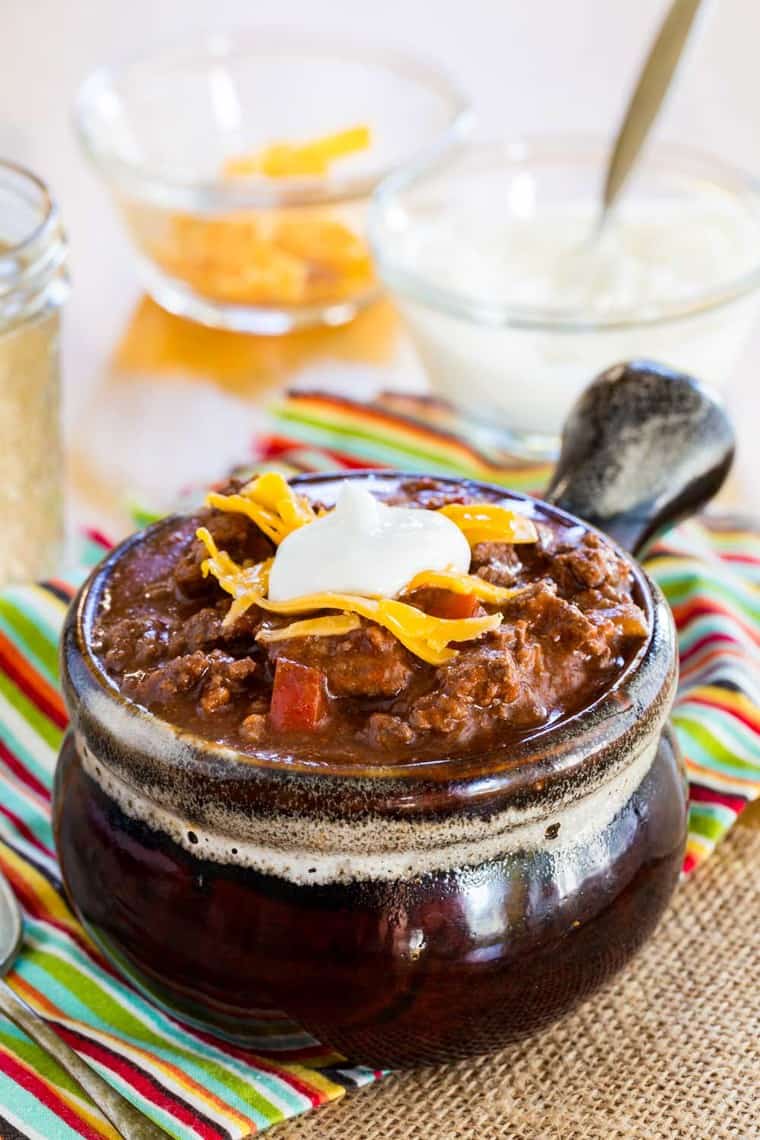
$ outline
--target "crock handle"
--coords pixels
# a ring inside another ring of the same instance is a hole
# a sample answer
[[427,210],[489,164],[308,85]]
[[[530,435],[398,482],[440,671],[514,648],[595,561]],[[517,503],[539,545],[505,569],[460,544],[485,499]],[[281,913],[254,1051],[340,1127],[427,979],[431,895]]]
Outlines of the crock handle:
[[636,554],[657,533],[697,511],[718,492],[731,466],[735,444],[734,432],[724,410],[712,394],[691,377],[650,361],[633,361],[610,368],[591,383],[576,402],[564,425],[560,458],[545,498],[603,530],[629,551]]

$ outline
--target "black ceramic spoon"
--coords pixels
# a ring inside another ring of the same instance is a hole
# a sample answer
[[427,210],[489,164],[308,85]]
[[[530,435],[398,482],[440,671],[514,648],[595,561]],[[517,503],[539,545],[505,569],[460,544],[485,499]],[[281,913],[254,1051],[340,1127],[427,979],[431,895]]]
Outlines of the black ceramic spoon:
[[571,410],[563,430],[560,457],[545,498],[603,530],[627,550],[637,554],[656,534],[695,512],[717,493],[724,481],[734,458],[735,438],[731,424],[717,399],[693,378],[649,361],[635,361],[611,367],[590,384]]

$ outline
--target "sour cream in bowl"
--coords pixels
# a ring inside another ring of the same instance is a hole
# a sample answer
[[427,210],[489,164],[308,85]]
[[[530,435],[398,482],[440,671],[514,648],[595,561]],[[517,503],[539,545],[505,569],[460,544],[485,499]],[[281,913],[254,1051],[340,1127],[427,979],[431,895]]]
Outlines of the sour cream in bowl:
[[599,188],[607,149],[604,141],[571,137],[522,143],[479,144],[461,151],[453,159],[409,167],[387,180],[376,193],[370,220],[370,235],[379,272],[401,308],[432,386],[519,453],[550,456],[556,453],[560,424],[590,378],[617,361],[644,357],[699,376],[714,388],[723,386],[733,370],[757,317],[760,275],[760,199],[754,179],[718,161],[681,148],[652,146],[601,235],[594,237],[599,207]]

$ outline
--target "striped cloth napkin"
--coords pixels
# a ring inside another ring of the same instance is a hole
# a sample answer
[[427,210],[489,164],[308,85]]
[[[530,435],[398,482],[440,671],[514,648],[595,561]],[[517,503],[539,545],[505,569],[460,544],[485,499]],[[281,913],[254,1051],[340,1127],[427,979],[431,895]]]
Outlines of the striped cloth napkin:
[[[145,1000],[103,959],[74,918],[62,892],[50,823],[50,787],[66,718],[58,684],[57,641],[66,606],[85,570],[61,580],[7,590],[0,597],[0,863],[24,908],[27,940],[8,982],[59,1034],[167,1133],[182,1140],[239,1140],[381,1077],[369,1069],[344,1069],[316,1042],[292,1030],[267,1038],[267,1048],[252,1053],[183,1024]],[[690,773],[691,804],[686,874],[710,853],[748,801],[760,794],[760,536],[717,519],[682,525],[652,550],[645,564],[667,595],[675,613],[681,657],[681,685],[674,720]],[[272,409],[269,434],[256,440],[251,465],[293,471],[384,466],[470,475],[522,489],[544,486],[549,471],[536,465],[518,467],[487,440],[474,441],[450,409],[434,401],[396,394],[365,405],[323,394],[297,392]],[[0,1137],[45,1140],[115,1138],[115,1131],[63,1072],[20,1032],[0,1018]],[[92,532],[83,541],[82,566],[98,561],[108,543]]]

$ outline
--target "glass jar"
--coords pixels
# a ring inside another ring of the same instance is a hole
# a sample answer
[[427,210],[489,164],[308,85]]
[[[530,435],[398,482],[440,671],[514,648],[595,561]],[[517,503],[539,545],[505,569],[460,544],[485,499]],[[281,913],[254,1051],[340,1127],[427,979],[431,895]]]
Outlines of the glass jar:
[[0,161],[0,515],[4,540],[0,549],[0,584],[42,577],[52,572],[61,548],[63,529],[63,470],[60,419],[60,378],[59,357],[60,307],[68,295],[67,244],[56,205],[43,181],[14,163]]

